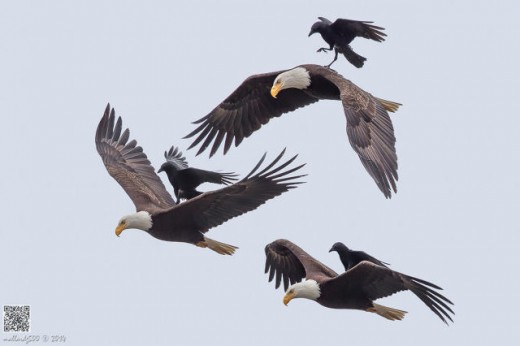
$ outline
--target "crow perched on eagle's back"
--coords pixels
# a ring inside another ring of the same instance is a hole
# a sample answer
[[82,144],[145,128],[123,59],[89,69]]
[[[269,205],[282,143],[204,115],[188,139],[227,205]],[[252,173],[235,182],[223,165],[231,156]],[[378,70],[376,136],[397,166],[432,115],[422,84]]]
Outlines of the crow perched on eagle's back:
[[237,180],[235,173],[222,173],[210,171],[189,167],[185,157],[182,156],[182,152],[173,146],[172,146],[169,151],[165,151],[164,155],[166,160],[162,165],[158,171],[158,173],[163,171],[167,174],[168,178],[174,189],[174,194],[177,200],[177,205],[181,199],[189,200],[203,193],[195,189],[203,183],[211,183],[228,185]]
[[372,25],[370,21],[360,21],[345,19],[337,19],[334,23],[323,17],[318,17],[321,21],[314,23],[308,36],[310,36],[315,33],[319,33],[325,41],[329,44],[329,48],[323,47],[318,49],[317,52],[322,52],[335,50],[335,55],[334,60],[326,67],[330,67],[337,59],[338,53],[342,53],[350,63],[359,68],[363,66],[366,58],[354,52],[349,45],[356,37],[362,37],[379,42],[384,41],[386,34],[381,31],[385,28]]

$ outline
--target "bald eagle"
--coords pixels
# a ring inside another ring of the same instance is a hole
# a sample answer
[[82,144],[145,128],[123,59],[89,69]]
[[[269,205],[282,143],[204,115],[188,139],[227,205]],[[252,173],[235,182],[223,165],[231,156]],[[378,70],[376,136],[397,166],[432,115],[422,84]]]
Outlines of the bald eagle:
[[168,150],[164,154],[166,162],[162,164],[157,173],[165,172],[174,189],[174,194],[177,200],[177,205],[181,199],[191,199],[203,193],[195,189],[203,183],[211,183],[228,185],[237,180],[236,177],[237,175],[233,173],[224,173],[209,171],[191,167],[189,167],[187,162],[181,151],[177,148],[173,146]]
[[292,168],[286,168],[296,159],[297,155],[277,166],[283,155],[285,150],[270,164],[258,172],[265,158],[265,154],[254,168],[245,178],[234,184],[215,191],[204,193],[181,204],[176,204],[155,172],[142,148],[133,140],[129,141],[130,133],[128,129],[122,130],[122,117],[115,118],[115,112],[108,104],[98,126],[95,137],[96,148],[108,172],[121,186],[132,200],[136,208],[136,213],[122,217],[114,231],[118,237],[124,229],[133,228],[143,230],[159,240],[190,243],[203,248],[207,247],[217,253],[231,255],[237,247],[212,240],[204,235],[209,230],[233,218],[255,209],[269,200],[297,186],[301,182],[295,181],[304,175],[295,176],[290,174],[299,170],[303,165]]
[[[362,163],[379,188],[387,198],[391,198],[391,188],[396,192],[397,170],[397,158],[393,125],[387,111],[395,112],[401,104],[377,98],[363,90],[333,70],[317,65],[302,65],[292,69],[250,76],[229,96],[211,112],[194,123],[200,125],[184,138],[197,136],[188,149],[192,148],[202,143],[197,155],[201,153],[213,142],[210,153],[210,158],[224,141],[224,154],[226,154],[234,140],[236,146],[271,119],[324,99],[341,101],[346,119],[346,131],[350,144],[359,157]],[[295,132],[299,127],[295,126]]]
[[325,67],[329,68],[337,59],[338,53],[342,53],[348,61],[356,67],[361,68],[366,60],[366,58],[354,52],[349,44],[357,37],[361,37],[379,42],[384,41],[386,34],[381,31],[385,29],[371,24],[374,22],[366,21],[361,21],[345,19],[337,19],[334,23],[323,17],[318,17],[319,21],[313,24],[308,35],[309,37],[315,33],[319,33],[329,46],[329,48],[323,47],[318,49],[317,52],[323,52],[335,50],[335,55],[333,61]]
[[266,259],[265,273],[269,273],[269,281],[272,281],[276,276],[275,287],[279,287],[282,280],[286,291],[283,301],[286,306],[293,298],[304,298],[313,300],[325,307],[337,309],[355,309],[375,313],[390,320],[401,320],[407,312],[377,304],[373,301],[405,290],[410,290],[430,308],[443,322],[453,321],[449,313],[455,314],[449,305],[453,303],[435,290],[441,290],[441,288],[429,282],[406,275],[366,260],[360,262],[345,272],[339,275],[288,240],[280,239],[269,244],[265,247]]

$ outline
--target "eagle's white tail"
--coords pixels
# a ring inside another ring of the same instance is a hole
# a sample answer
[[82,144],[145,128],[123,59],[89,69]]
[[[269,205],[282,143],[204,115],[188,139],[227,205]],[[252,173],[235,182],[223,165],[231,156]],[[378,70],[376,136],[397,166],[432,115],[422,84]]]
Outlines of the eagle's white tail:
[[377,100],[382,104],[386,111],[391,112],[396,112],[401,105],[400,103],[395,102],[379,98],[376,97]]
[[212,250],[222,255],[231,255],[235,252],[238,247],[213,240],[207,237],[204,237],[204,241],[197,244],[197,246],[203,247],[207,247]]
[[402,320],[407,312],[405,311],[400,310],[373,303],[373,307],[367,309],[367,311],[375,313],[390,320]]

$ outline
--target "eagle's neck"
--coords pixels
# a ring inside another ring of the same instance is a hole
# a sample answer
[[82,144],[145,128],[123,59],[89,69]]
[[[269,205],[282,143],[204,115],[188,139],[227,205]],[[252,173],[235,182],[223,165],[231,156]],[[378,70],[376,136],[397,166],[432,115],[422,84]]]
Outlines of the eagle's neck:
[[275,81],[275,84],[279,80],[281,83],[281,90],[285,89],[294,88],[298,89],[303,90],[310,86],[311,82],[311,78],[308,70],[303,67],[297,67],[293,69],[286,71],[278,75]]
[[152,221],[151,214],[146,211],[139,211],[139,212],[125,216],[124,219],[126,223],[126,228],[132,228],[139,229],[145,231],[149,231],[152,227]]
[[321,296],[321,292],[319,284],[314,280],[305,280],[295,284],[290,287],[289,290],[292,289],[294,290],[294,298],[304,298],[313,300],[317,300]]

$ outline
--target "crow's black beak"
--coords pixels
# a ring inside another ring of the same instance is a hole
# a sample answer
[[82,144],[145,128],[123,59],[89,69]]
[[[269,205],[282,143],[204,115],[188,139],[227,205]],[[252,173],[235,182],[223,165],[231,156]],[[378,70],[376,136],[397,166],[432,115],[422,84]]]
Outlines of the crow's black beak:
[[332,247],[329,251],[329,253],[335,251],[334,247]]
[[309,34],[308,33],[308,37],[309,37],[315,32],[311,30]]
[[156,172],[159,173],[164,171],[163,167],[162,166],[161,168],[158,168],[160,169]]

